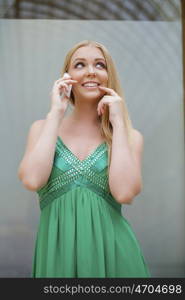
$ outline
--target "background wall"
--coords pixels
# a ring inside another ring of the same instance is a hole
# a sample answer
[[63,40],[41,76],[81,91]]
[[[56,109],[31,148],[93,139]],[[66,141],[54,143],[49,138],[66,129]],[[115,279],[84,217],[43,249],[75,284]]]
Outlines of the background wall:
[[185,226],[184,181],[184,149],[183,106],[181,25],[180,21],[170,22],[105,21],[57,20],[28,20],[0,19],[0,105],[1,173],[0,187],[1,191],[0,206],[0,277],[30,277],[34,245],[40,212],[36,193],[25,190],[17,175],[17,170],[24,153],[28,131],[33,121],[44,118],[50,109],[50,92],[54,81],[60,77],[60,70],[66,53],[75,43],[85,39],[92,39],[103,43],[109,50],[117,66],[123,87],[128,108],[134,127],[141,131],[144,137],[143,168],[142,172],[144,185],[141,194],[137,196],[131,206],[123,205],[122,212],[132,225],[147,261],[153,277],[185,277],[185,241],[184,230]]

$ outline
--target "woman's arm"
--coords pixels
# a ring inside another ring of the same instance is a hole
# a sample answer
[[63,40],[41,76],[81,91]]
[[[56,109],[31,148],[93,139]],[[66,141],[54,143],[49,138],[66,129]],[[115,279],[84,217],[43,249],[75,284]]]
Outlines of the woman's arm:
[[29,132],[26,150],[23,158],[20,164],[18,171],[18,177],[23,183],[26,188],[33,191],[37,190],[43,186],[48,180],[52,167],[54,157],[56,142],[58,134],[58,130],[63,114],[53,108],[47,115],[46,120],[39,120],[34,122],[31,127]]
[[72,80],[70,75],[67,78],[64,76],[55,81],[51,93],[51,108],[45,120],[39,120],[33,123],[31,127],[29,132],[27,145],[25,154],[20,164],[18,171],[18,178],[22,181],[26,188],[33,191],[37,190],[46,184],[50,175],[52,168],[55,151],[57,137],[58,135],[58,130],[62,119],[69,102],[69,99],[66,93],[68,89],[68,85],[72,85],[72,84],[77,82],[76,80]]
[[112,151],[110,167],[109,174],[109,183],[110,189],[112,194],[118,202],[122,204],[125,203],[130,204],[135,196],[141,192],[142,186],[141,163],[142,154],[143,148],[143,137],[141,133],[137,130],[133,130],[133,147],[132,151],[131,151],[126,134],[126,130],[124,125],[124,121],[119,119],[118,121],[113,123]]

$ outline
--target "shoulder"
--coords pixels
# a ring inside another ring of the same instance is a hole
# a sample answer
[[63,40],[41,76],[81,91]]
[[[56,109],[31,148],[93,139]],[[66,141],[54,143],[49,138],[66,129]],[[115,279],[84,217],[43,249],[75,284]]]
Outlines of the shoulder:
[[133,138],[136,140],[140,141],[140,142],[144,140],[143,136],[141,132],[133,128],[132,130]]
[[39,135],[42,130],[43,126],[45,122],[45,120],[37,120],[33,122],[30,126],[28,135],[28,139],[30,139],[31,137],[31,139],[36,136],[36,137],[39,136]]
[[42,126],[44,125],[45,120],[37,120],[33,122],[30,126],[29,131],[27,136],[26,147],[25,153],[24,157],[30,152],[37,141],[40,134],[42,130]]
[[44,126],[45,120],[46,119],[39,119],[41,120],[37,120],[32,123],[30,127],[30,130],[38,130],[38,129],[42,128],[43,124]]
[[134,146],[134,148],[140,152],[143,150],[144,142],[144,138],[141,132],[133,128],[132,131],[132,138]]
[[35,120],[32,124],[32,126],[36,126],[37,127],[41,126],[45,123],[45,119],[41,119],[39,120]]

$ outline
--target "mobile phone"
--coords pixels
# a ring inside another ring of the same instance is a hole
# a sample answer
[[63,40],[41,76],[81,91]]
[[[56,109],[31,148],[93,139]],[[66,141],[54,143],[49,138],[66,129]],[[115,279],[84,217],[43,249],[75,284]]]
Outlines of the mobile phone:
[[[67,97],[69,98],[71,93],[72,86],[71,83],[68,87],[68,88],[67,92],[64,92]],[[63,78],[70,78],[70,76],[67,72],[65,73],[64,74]]]

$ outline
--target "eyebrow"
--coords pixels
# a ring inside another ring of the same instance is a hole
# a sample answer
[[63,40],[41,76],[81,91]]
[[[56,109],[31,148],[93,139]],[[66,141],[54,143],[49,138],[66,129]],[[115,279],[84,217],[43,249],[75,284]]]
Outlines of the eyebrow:
[[[76,58],[73,62],[73,63],[78,60],[81,60],[86,61],[86,59],[84,58]],[[101,60],[105,61],[105,59],[103,58],[95,58],[95,61]]]

